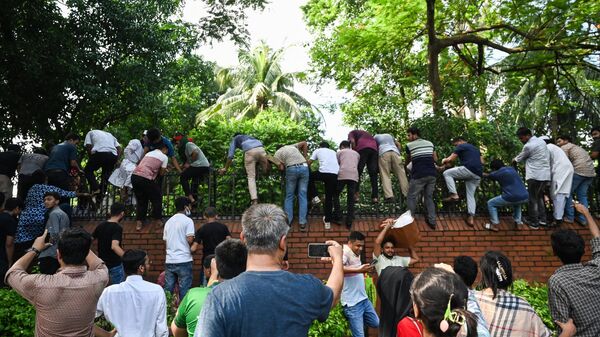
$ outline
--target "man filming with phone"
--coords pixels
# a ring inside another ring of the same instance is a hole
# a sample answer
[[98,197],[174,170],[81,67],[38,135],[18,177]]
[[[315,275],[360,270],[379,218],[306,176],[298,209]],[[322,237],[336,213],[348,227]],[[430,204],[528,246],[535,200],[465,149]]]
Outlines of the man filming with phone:
[[390,218],[383,221],[380,226],[382,230],[375,240],[373,255],[374,266],[378,276],[379,276],[385,267],[394,266],[408,267],[413,265],[419,261],[419,258],[415,250],[411,247],[407,248],[410,256],[401,256],[395,255],[395,249],[396,243],[393,237],[387,235],[389,230],[393,227],[395,220]]

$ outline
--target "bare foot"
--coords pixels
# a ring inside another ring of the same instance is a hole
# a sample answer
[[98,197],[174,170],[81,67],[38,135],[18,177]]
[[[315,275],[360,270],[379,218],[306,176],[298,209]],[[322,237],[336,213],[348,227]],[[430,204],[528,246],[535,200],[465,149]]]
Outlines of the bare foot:
[[142,221],[138,221],[140,220],[136,221],[136,231],[140,231],[142,229],[143,225]]

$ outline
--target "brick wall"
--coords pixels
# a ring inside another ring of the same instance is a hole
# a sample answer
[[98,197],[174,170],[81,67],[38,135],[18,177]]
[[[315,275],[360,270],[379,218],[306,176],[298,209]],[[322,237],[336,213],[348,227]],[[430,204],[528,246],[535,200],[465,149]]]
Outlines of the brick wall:
[[[532,230],[526,227],[514,230],[509,219],[503,219],[499,233],[483,230],[484,218],[476,219],[475,229],[467,227],[461,217],[447,216],[438,218],[438,228],[435,232],[428,228],[422,219],[417,220],[421,233],[421,241],[415,246],[422,261],[415,265],[413,272],[417,273],[424,268],[438,262],[452,263],[454,257],[458,255],[469,255],[477,260],[488,250],[499,250],[505,253],[512,261],[515,277],[535,281],[545,282],[555,269],[560,266],[560,261],[552,255],[550,240],[551,230]],[[288,240],[290,271],[300,273],[310,273],[322,279],[328,278],[329,265],[307,257],[307,243],[312,242],[322,242],[328,239],[336,240],[341,243],[345,243],[348,232],[344,227],[333,225],[331,230],[325,230],[319,218],[311,218],[308,232],[299,232],[297,225],[293,226]],[[163,269],[165,253],[165,247],[162,237],[162,228],[148,227],[136,233],[133,222],[124,222],[124,249],[140,248],[149,252],[152,262],[152,266],[148,279],[153,281]],[[374,241],[379,231],[380,219],[365,218],[354,221],[355,229],[367,235],[366,250],[369,261],[372,254]],[[562,228],[570,228],[579,232],[586,241],[586,253],[584,260],[590,260],[589,231],[585,228],[574,225],[566,226]],[[234,238],[238,238],[241,227],[239,220],[223,220],[222,222],[228,225]],[[200,265],[200,253],[196,253],[194,263],[194,285],[197,284]],[[98,223],[99,222],[77,222],[91,232]],[[196,227],[200,226],[203,221],[196,221]],[[406,253],[399,249],[399,254]]]

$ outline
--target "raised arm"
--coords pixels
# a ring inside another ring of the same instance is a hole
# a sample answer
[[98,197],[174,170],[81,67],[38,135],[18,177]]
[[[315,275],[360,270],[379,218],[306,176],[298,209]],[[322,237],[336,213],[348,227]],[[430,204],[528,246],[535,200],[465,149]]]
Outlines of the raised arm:
[[394,222],[394,219],[388,218],[383,221],[380,226],[382,229],[381,231],[375,240],[373,254],[375,258],[379,258],[379,257],[381,253],[381,244],[382,244],[389,229],[393,226]]
[[454,151],[452,154],[447,157],[442,159],[441,164],[444,164],[454,162],[458,157],[458,156]]
[[328,287],[332,290],[333,294],[332,308],[336,305],[340,297],[343,285],[344,276],[342,252],[342,246],[335,241],[329,241],[325,242],[329,245],[328,251],[332,261],[332,269],[326,284],[327,288]]

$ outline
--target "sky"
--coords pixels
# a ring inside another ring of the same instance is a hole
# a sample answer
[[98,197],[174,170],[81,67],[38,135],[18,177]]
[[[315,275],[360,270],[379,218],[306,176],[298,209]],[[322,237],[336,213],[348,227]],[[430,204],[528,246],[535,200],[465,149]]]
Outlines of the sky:
[[[310,67],[309,47],[307,45],[312,41],[312,37],[304,22],[301,7],[308,0],[272,0],[263,11],[256,11],[248,10],[247,28],[250,36],[250,45],[254,46],[263,41],[273,49],[286,48],[285,54],[282,64],[283,71],[287,72],[308,71]],[[333,83],[328,83],[317,87],[313,85],[300,84],[296,85],[295,90],[313,104],[317,106],[323,105],[338,104],[350,99],[350,95],[337,89]],[[226,41],[208,46],[201,47],[197,52],[206,59],[212,61],[223,67],[230,67],[238,65],[237,56],[238,47],[230,41]],[[350,128],[342,124],[342,115],[340,111],[330,113],[322,109],[325,121],[325,137],[338,142],[347,138]],[[183,20],[191,22],[196,22],[204,14],[203,1],[187,0],[183,12]]]

